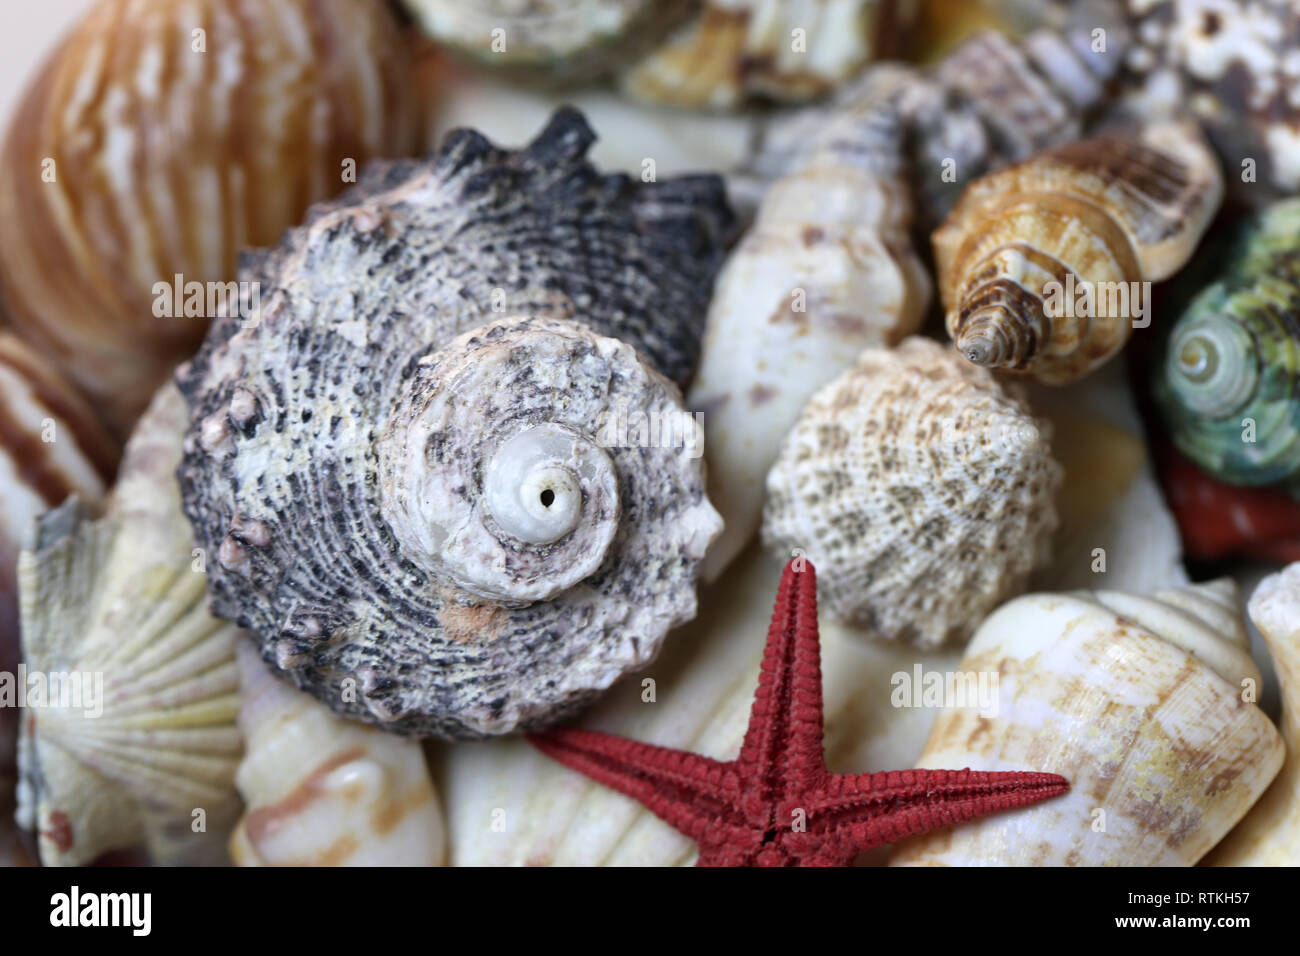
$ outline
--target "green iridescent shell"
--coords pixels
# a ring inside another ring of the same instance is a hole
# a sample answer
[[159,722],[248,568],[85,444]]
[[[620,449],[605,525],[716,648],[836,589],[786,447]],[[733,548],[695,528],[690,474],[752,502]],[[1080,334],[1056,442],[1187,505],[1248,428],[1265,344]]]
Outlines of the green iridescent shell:
[[1220,278],[1197,295],[1175,324],[1157,380],[1156,395],[1176,446],[1207,472],[1228,484],[1265,485],[1300,479],[1300,296],[1300,198],[1277,203],[1251,219],[1228,256]]

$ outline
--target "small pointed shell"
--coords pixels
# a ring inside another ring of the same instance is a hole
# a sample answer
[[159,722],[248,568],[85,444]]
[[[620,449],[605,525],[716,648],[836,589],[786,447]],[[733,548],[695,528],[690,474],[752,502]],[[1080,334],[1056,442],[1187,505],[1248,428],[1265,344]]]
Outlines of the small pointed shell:
[[1269,648],[1282,690],[1282,733],[1287,749],[1286,762],[1273,784],[1240,824],[1225,838],[1206,862],[1218,866],[1294,866],[1300,863],[1300,564],[1291,564],[1282,571],[1267,578],[1257,587],[1249,602],[1249,613]]
[[1065,775],[1071,792],[1052,803],[918,837],[899,845],[891,862],[904,865],[1034,865],[1191,866],[1207,853],[1263,794],[1283,763],[1284,745],[1272,723],[1251,700],[1260,684],[1232,580],[1223,581],[1160,592],[1150,597],[1107,591],[1030,595],[1009,602],[988,618],[972,639],[958,672],[968,676],[991,675],[997,680],[996,706],[988,713],[960,706],[940,711],[918,767],[1028,768]]
[[237,649],[241,695],[239,724],[245,740],[245,752],[235,779],[247,809],[231,837],[230,851],[237,866],[439,866],[444,862],[446,841],[441,809],[419,743],[338,718],[320,703],[274,677],[248,641],[240,641]]
[[1221,199],[1222,183],[1216,160],[1191,126],[1170,122],[1149,125],[1132,134],[1105,134],[1045,152],[974,182],[932,238],[948,330],[958,350],[975,364],[1026,371],[1046,384],[1062,384],[1081,377],[1119,352],[1133,329],[1149,322],[1149,282],[1166,278],[1188,260]]
[[0,233],[0,282],[11,321],[20,334],[61,367],[122,435],[173,367],[197,348],[217,298],[213,291],[176,303],[168,290],[181,283],[224,283],[235,278],[238,253],[247,247],[271,244],[314,202],[343,190],[349,166],[362,167],[370,157],[406,155],[417,149],[421,122],[408,59],[396,19],[383,3],[356,0],[98,0],[52,55],[18,104],[0,162],[0,218],[23,226]]
[[973,367],[938,342],[913,336],[894,349],[865,350],[856,366],[814,395],[786,439],[768,478],[762,539],[776,557],[803,553],[818,567],[821,601],[833,614],[877,637],[910,640],[932,648],[951,638],[964,639],[987,611],[1025,588],[1031,571],[1045,562],[1057,520],[1054,499],[1062,471],[1049,452],[1046,422],[1035,420],[1021,399],[1002,388],[988,371]]
[[20,819],[38,832],[41,860],[47,865],[84,865],[109,850],[143,846],[158,864],[225,862],[224,842],[240,806],[232,781],[242,745],[237,727],[238,691],[234,657],[235,628],[211,617],[206,608],[204,554],[193,551],[189,528],[180,512],[175,476],[185,419],[184,401],[173,385],[162,389],[132,437],[105,518],[94,522],[75,499],[42,517],[19,565],[25,662],[29,675],[79,675],[80,698],[63,702],[78,705],[32,707],[22,721]]

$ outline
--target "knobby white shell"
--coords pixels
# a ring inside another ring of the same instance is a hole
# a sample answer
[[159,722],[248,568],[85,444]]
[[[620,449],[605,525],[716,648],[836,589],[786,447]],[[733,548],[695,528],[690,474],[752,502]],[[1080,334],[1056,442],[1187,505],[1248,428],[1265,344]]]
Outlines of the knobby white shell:
[[1030,595],[1009,602],[987,619],[970,642],[959,673],[997,677],[996,709],[988,714],[966,705],[940,711],[918,766],[1002,770],[1030,768],[1064,775],[1071,783],[1069,794],[1047,804],[931,833],[900,844],[890,862],[903,865],[1063,865],[1188,866],[1197,862],[1242,818],[1279,772],[1285,749],[1280,735],[1252,698],[1260,685],[1233,581],[1222,581],[1159,592],[1149,597],[1106,591]]
[[439,866],[444,860],[446,843],[442,813],[419,743],[344,720],[317,701],[275,678],[261,661],[251,643],[241,640],[237,648],[241,695],[239,724],[245,740],[245,752],[235,779],[247,808],[231,839],[231,855],[237,865],[250,866]]

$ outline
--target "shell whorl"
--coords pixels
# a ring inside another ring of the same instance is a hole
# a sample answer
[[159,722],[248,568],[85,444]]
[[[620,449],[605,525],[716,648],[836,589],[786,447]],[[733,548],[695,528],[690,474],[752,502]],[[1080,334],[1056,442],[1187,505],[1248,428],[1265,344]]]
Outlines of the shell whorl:
[[1219,278],[1197,295],[1176,323],[1156,383],[1156,394],[1176,445],[1207,472],[1225,482],[1241,485],[1264,485],[1288,480],[1300,473],[1300,404],[1295,395],[1300,376],[1300,249],[1295,242],[1300,230],[1300,200],[1286,200],[1273,205],[1247,223]]
[[1167,277],[1188,259],[1220,200],[1222,186],[1215,160],[1195,132],[1177,123],[1162,123],[1128,135],[1106,134],[1049,151],[973,183],[933,239],[948,329],[958,350],[977,365],[1029,371],[1041,381],[1058,385],[1080,377],[1113,356],[1124,345],[1137,319],[1145,319],[1145,283]]
[[500,150],[472,131],[455,132],[428,162],[400,162],[374,169],[352,195],[314,209],[308,223],[246,265],[263,283],[261,316],[241,328],[234,319],[215,326],[198,357],[179,376],[192,413],[180,475],[186,512],[210,561],[213,611],[255,631],[265,660],[336,711],[402,732],[469,737],[537,727],[562,719],[624,673],[653,658],[667,629],[693,616],[695,567],[720,523],[704,494],[701,462],[689,446],[640,441],[636,422],[683,420],[678,383],[691,375],[710,282],[730,219],[719,180],[699,176],[648,184],[597,174],[582,158],[593,136],[578,112],[562,109],[534,143],[519,152]]

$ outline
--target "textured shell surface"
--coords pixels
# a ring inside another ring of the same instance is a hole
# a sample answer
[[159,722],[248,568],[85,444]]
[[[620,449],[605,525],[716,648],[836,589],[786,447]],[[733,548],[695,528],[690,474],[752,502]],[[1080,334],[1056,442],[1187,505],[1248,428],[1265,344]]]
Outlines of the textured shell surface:
[[1216,160],[1190,124],[1173,121],[1148,124],[1132,131],[1107,133],[1047,151],[974,182],[932,238],[947,326],[958,350],[975,364],[1023,371],[1048,384],[1063,384],[1087,374],[1120,351],[1134,328],[1150,322],[1145,283],[1167,278],[1189,259],[1221,200],[1222,182]]
[[1300,372],[1300,202],[1294,198],[1274,204],[1247,223],[1235,247],[1222,262],[1220,278],[1208,285],[1191,303],[1175,324],[1156,382],[1156,393],[1175,444],[1204,470],[1226,483],[1245,485],[1272,484],[1296,478],[1300,471],[1300,401],[1296,393]]
[[[185,403],[174,385],[161,390],[131,438],[104,518],[93,521],[76,498],[41,517],[19,562],[23,641],[28,691],[43,686],[46,695],[36,703],[29,697],[20,744],[19,818],[24,827],[38,831],[40,859],[45,865],[85,865],[109,850],[143,847],[158,864],[220,863],[226,860],[224,841],[240,809],[233,778],[243,745],[235,722],[239,703],[234,651],[238,629],[211,617],[206,610],[205,577],[180,508],[174,475],[186,422]],[[193,827],[201,810],[204,828]]]
[[899,54],[917,10],[914,0],[706,0],[700,12],[663,44],[621,76],[621,89],[639,100],[696,108],[730,109],[756,98],[785,102],[800,102],[827,94],[860,71],[869,61]]
[[693,0],[474,0],[402,0],[426,32],[443,44],[481,64],[526,77],[567,86],[612,72],[650,49],[693,12]]
[[68,374],[122,436],[175,365],[197,348],[211,314],[159,298],[159,283],[224,283],[234,279],[238,253],[243,247],[271,244],[314,202],[343,190],[346,160],[362,165],[371,157],[408,155],[419,147],[420,115],[400,27],[384,4],[360,0],[98,0],[48,60],[17,106],[0,162],[0,215],[23,226],[0,233],[0,283],[13,327]]
[[940,711],[918,766],[1000,770],[1028,766],[1066,776],[1071,792],[1052,804],[939,831],[899,844],[890,863],[904,865],[1051,865],[1191,866],[1207,853],[1264,793],[1282,765],[1285,748],[1280,734],[1248,692],[1260,685],[1234,582],[1226,579],[1142,596],[1113,591],[1029,594],[1009,602],[984,621],[968,646],[959,673],[996,675],[996,703],[982,712],[971,705]]
[[250,642],[241,640],[237,647],[241,694],[239,724],[245,740],[245,752],[235,779],[247,809],[230,840],[231,856],[239,866],[439,866],[445,860],[446,842],[443,815],[419,742],[344,720],[316,700],[273,677]]
[[1286,762],[1272,785],[1244,819],[1214,851],[1206,861],[1209,865],[1230,866],[1294,866],[1300,864],[1300,564],[1291,564],[1281,571],[1266,578],[1253,593],[1248,606],[1250,616],[1264,637],[1277,671],[1283,697],[1282,732],[1287,748]]
[[90,407],[58,370],[9,332],[0,332],[0,505],[0,671],[13,673],[18,661],[18,610],[16,568],[19,549],[34,519],[74,494],[91,506],[99,505],[116,466],[119,450]]
[[430,160],[376,167],[347,199],[315,208],[307,224],[249,267],[265,288],[259,321],[218,325],[180,381],[191,405],[191,425],[180,473],[186,511],[211,562],[213,612],[254,630],[269,664],[338,711],[401,732],[470,737],[541,726],[571,713],[624,673],[653,659],[666,630],[695,614],[695,570],[720,521],[704,493],[697,424],[684,414],[676,385],[692,373],[708,292],[730,218],[720,180],[709,176],[638,184],[621,175],[599,176],[582,158],[593,137],[579,113],[562,109],[528,149],[503,151],[468,129],[452,134]]
[[1026,587],[1031,572],[1049,558],[1052,533],[1058,524],[1054,498],[1063,474],[1050,453],[1047,422],[1035,419],[1022,399],[1002,387],[987,370],[976,368],[938,342],[913,336],[894,349],[864,350],[856,366],[816,393],[785,440],[768,478],[762,536],[775,556],[803,553],[819,570],[820,599],[834,615],[873,636],[934,647],[949,639],[965,639],[986,612]]

